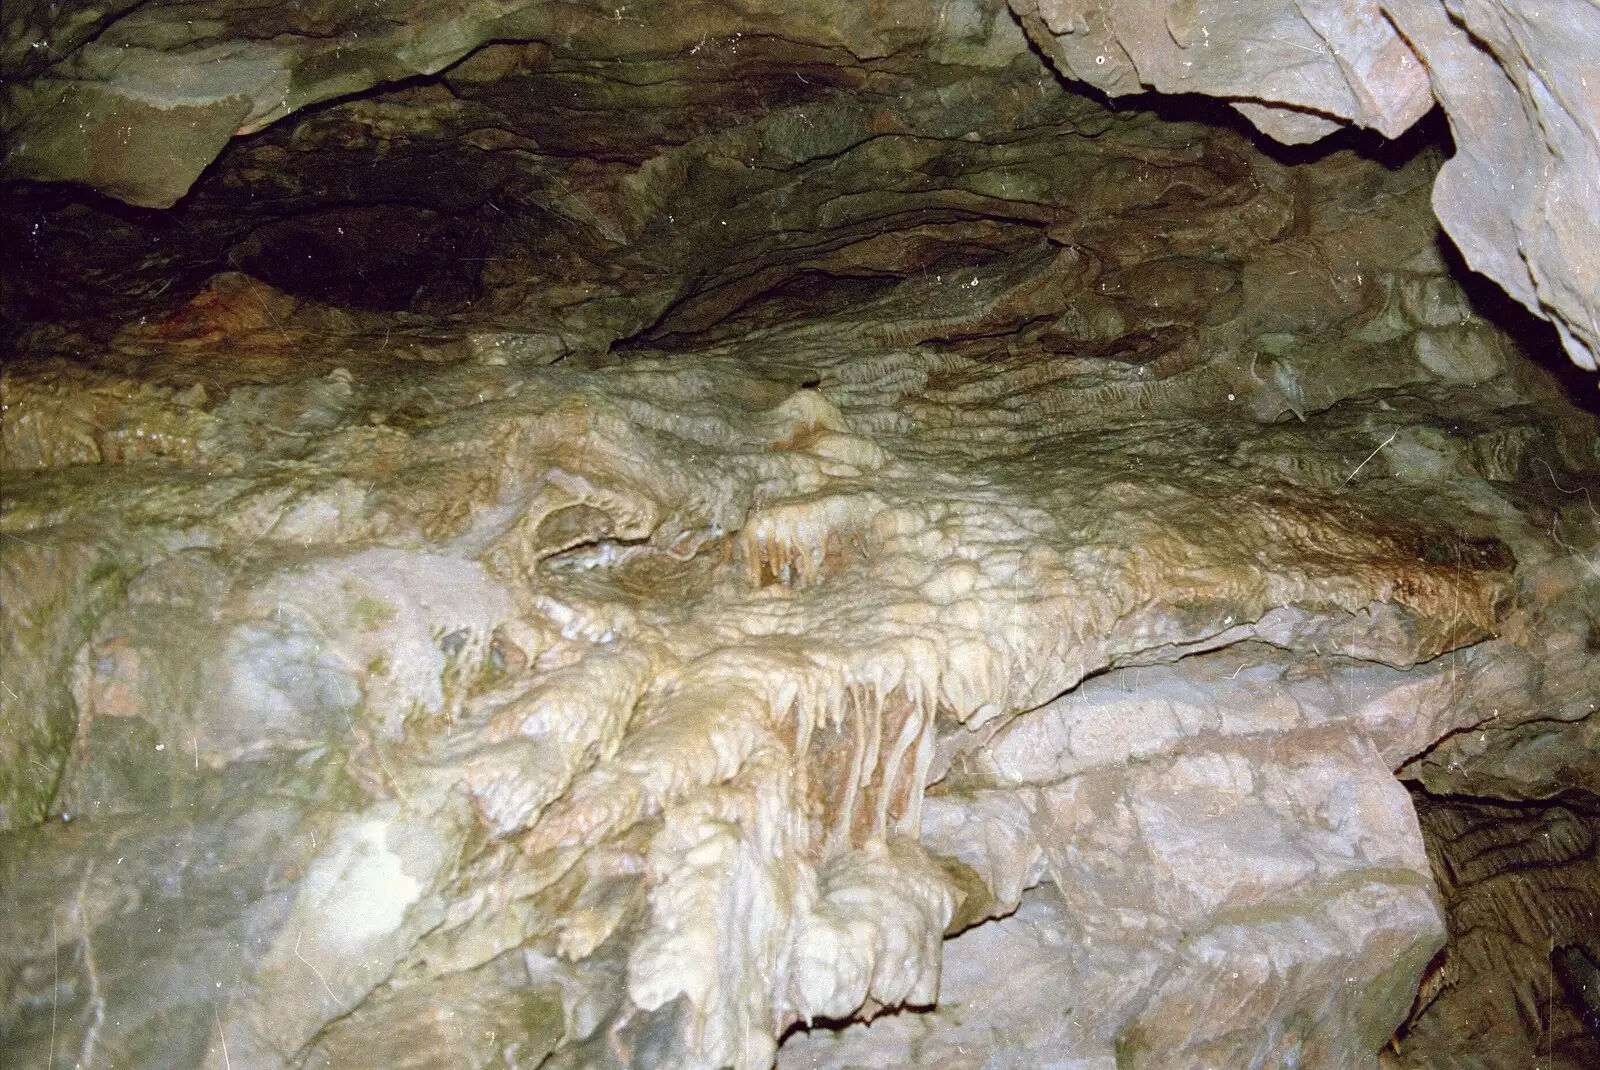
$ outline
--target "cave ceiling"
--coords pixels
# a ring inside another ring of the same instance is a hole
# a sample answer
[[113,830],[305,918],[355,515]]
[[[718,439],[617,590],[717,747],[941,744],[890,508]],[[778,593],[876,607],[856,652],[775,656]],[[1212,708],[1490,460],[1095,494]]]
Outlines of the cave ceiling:
[[1593,404],[1600,247],[1593,4],[1084,2],[329,3],[16,3],[5,10],[0,542],[0,1063],[7,1066],[723,1068],[1589,1067],[1600,1053],[1600,444]]
[[[706,102],[794,101],[750,70],[752,53],[766,52],[767,75],[850,61],[915,59],[921,78],[942,67],[1005,65],[1034,48],[1061,74],[1112,95],[1200,93],[1227,101],[1266,135],[1288,144],[1313,142],[1349,125],[1399,137],[1439,102],[1448,114],[1458,150],[1438,175],[1435,211],[1469,263],[1557,327],[1570,358],[1592,371],[1600,342],[1600,94],[1592,47],[1600,37],[1600,9],[1588,0],[1547,5],[1519,0],[1344,2],[1159,0],[962,0],[891,0],[863,5],[812,0],[768,0],[688,5],[666,1],[559,3],[537,0],[440,4],[407,0],[279,5],[221,0],[170,4],[18,1],[9,8],[1,44],[8,78],[0,116],[7,142],[0,174],[8,178],[78,181],[140,206],[176,203],[233,136],[252,133],[308,105],[446,69],[488,42],[525,41],[547,50],[558,66],[632,65],[640,78],[700,83]],[[547,120],[566,127],[578,112],[626,106],[620,97],[587,101],[580,77],[568,108],[550,108]],[[613,122],[606,144],[630,140]]]

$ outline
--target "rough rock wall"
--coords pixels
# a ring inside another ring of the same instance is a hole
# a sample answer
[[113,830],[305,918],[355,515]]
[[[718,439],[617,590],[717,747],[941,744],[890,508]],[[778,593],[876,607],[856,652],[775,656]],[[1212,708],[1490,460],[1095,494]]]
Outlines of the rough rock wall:
[[1067,1052],[1085,1066],[1374,1065],[1447,933],[1430,858],[1396,769],[1444,792],[1496,767],[1540,799],[1595,773],[1582,752],[1599,690],[1595,430],[1451,280],[1426,203],[1436,156],[1391,166],[1347,152],[1293,168],[1227,131],[1090,107],[1029,70],[990,70],[908,95],[903,71],[818,63],[859,88],[716,117],[708,130],[636,96],[639,126],[678,145],[581,164],[534,151],[559,132],[515,125],[514,86],[609,82],[537,51],[507,48],[457,82],[325,111],[241,151],[195,202],[226,216],[276,184],[318,224],[218,231],[259,271],[343,219],[319,199],[384,152],[401,173],[438,174],[427,147],[476,130],[469,174],[485,217],[539,211],[566,244],[497,235],[470,306],[335,309],[232,271],[157,314],[47,325],[3,377],[7,662],[59,668],[13,677],[5,770],[11,829],[0,842],[0,1037],[21,1064],[500,1066],[1036,1065]]
[[[1451,118],[1458,154],[1440,176],[1434,206],[1468,261],[1535,313],[1556,322],[1571,359],[1593,371],[1600,348],[1600,84],[1591,46],[1600,38],[1600,5],[1584,0],[1553,4],[1408,0],[1306,4],[1292,0],[1011,0],[1022,25],[1062,73],[1112,94],[1199,92],[1227,100],[1269,136],[1292,144],[1313,141],[1349,123],[1398,137],[1438,100]],[[660,0],[575,4],[522,0],[441,5],[411,1],[273,7],[213,0],[179,5],[20,2],[9,7],[1,45],[8,79],[0,119],[6,134],[5,177],[80,181],[136,204],[166,206],[180,199],[232,135],[253,132],[307,105],[448,67],[487,41],[534,41],[569,56],[652,62],[736,49],[742,39],[776,38],[869,59],[897,56],[941,63],[1005,64],[1026,46],[1000,0],[898,0],[892,3],[758,2],[682,5]]]
[[1570,357],[1592,371],[1600,350],[1600,144],[1600,71],[1594,55],[1600,37],[1600,6],[1590,0],[1553,4],[1441,0],[1351,0],[1333,4],[1278,0],[1227,3],[1204,0],[1011,0],[1025,27],[1064,73],[1113,94],[1197,92],[1226,99],[1265,134],[1289,144],[1315,141],[1350,123],[1397,137],[1438,101],[1450,118],[1457,154],[1440,173],[1433,201],[1440,220],[1472,266],[1495,280],[1526,307],[1557,324]]
[[1600,1056],[1600,925],[1600,912],[1590,891],[1600,878],[1599,819],[1582,795],[1574,792],[1567,800],[1535,805],[1418,796],[1418,809],[1438,883],[1446,903],[1451,938],[1448,947],[1429,965],[1416,1003],[1395,1047],[1413,1063],[1426,1067],[1547,1065],[1584,1067]]

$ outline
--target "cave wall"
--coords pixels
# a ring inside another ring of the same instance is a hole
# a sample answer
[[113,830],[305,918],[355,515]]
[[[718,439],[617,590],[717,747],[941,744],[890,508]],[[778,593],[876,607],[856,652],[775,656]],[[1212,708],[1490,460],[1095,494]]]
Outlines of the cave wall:
[[[1083,1066],[1501,1066],[1592,1064],[1600,616],[1597,427],[1549,374],[1560,343],[1473,287],[1429,208],[1449,147],[1422,122],[1397,146],[1358,137],[1270,152],[1221,106],[1193,100],[1154,111],[1066,91],[1000,7],[744,7],[663,21],[667,8],[564,9],[561,33],[483,46],[437,76],[307,108],[226,145],[172,209],[143,210],[42,183],[8,187],[5,314],[14,344],[0,378],[5,699],[0,758],[0,1049],[31,1064],[788,1067],[1042,1065],[1065,1054]],[[284,38],[272,18],[187,31],[338,51],[346,39]],[[349,38],[407,27],[402,8]]]
[[[1588,0],[1560,4],[1358,0],[1332,5],[1265,0],[1242,4],[1181,0],[1015,0],[1011,6],[1027,34],[1063,74],[1116,96],[1134,93],[1202,93],[1229,101],[1266,135],[1291,144],[1313,141],[1350,124],[1396,138],[1438,102],[1450,117],[1457,152],[1438,179],[1434,209],[1467,260],[1532,311],[1556,324],[1570,358],[1593,371],[1600,347],[1600,85],[1591,44],[1600,37],[1600,7]],[[740,38],[778,37],[874,59],[913,49],[938,61],[1004,64],[1026,45],[1016,23],[1000,4],[960,0],[854,5],[750,2],[710,5],[508,2],[450,6],[404,2],[271,9],[252,4],[48,4],[32,0],[12,6],[1,47],[8,76],[0,122],[6,134],[4,177],[80,181],[137,205],[170,205],[183,195],[231,136],[259,130],[306,105],[448,67],[488,40],[538,41],[567,55],[596,58],[693,57],[708,47],[736,49]]]

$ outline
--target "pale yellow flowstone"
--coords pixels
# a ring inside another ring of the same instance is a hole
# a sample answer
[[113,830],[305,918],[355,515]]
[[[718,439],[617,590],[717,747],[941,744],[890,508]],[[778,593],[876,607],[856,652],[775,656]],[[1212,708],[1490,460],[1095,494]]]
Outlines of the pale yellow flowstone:
[[[1464,533],[1405,478],[1422,441],[1416,416],[1381,407],[1318,437],[1230,408],[1228,372],[1207,366],[1155,383],[1139,365],[1056,355],[996,362],[892,347],[860,359],[845,330],[759,337],[731,350],[582,371],[478,362],[240,388],[206,412],[172,391],[143,395],[144,427],[184,440],[159,463],[44,468],[7,495],[8,594],[85,590],[92,570],[127,576],[70,670],[76,739],[56,801],[78,833],[69,845],[35,830],[4,884],[47,905],[15,937],[75,925],[84,942],[115,913],[115,851],[264,817],[294,799],[295,879],[239,909],[254,937],[222,940],[217,1027],[234,1066],[395,1064],[456,1034],[443,1022],[417,1036],[417,1000],[450,992],[463,1035],[521,1021],[522,1050],[567,1065],[769,1066],[790,1027],[930,1006],[836,1034],[814,1030],[782,1048],[782,1066],[856,1066],[864,1044],[894,1065],[987,1066],[964,1013],[1012,979],[1023,990],[998,1002],[1017,1024],[998,1049],[1061,1066],[1372,1065],[1444,936],[1417,827],[1392,768],[1479,715],[1533,642],[1517,630],[1511,551],[1483,531]],[[28,431],[40,459],[64,453],[18,412],[61,393],[11,382],[12,436]],[[89,1007],[71,1018],[81,1044],[123,1045]],[[270,769],[259,805],[221,789]],[[1583,575],[1553,558],[1541,582],[1572,587]]]

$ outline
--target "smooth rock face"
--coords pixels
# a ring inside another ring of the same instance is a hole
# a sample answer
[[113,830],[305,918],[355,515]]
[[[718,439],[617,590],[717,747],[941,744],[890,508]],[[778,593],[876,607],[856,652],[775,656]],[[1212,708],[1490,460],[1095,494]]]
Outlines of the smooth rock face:
[[1426,64],[1435,94],[1449,116],[1457,150],[1434,186],[1433,208],[1469,263],[1504,287],[1508,293],[1555,324],[1572,359],[1593,371],[1600,356],[1600,175],[1600,76],[1595,73],[1593,42],[1600,38],[1600,8],[1591,3],[1545,5],[1506,0],[1439,5],[1418,0],[1392,0],[1383,6]]
[[[235,142],[172,213],[113,210],[51,188],[11,187],[5,226],[20,251],[4,291],[14,357],[0,374],[5,701],[0,760],[0,1051],[21,1066],[317,1067],[1390,1066],[1526,1066],[1530,1050],[1585,1065],[1595,944],[1600,525],[1596,424],[1538,367],[1560,344],[1475,302],[1442,255],[1428,200],[1444,153],[1266,155],[1235,129],[1104,107],[1064,91],[997,7],[886,5],[850,22],[823,6],[752,5],[741,15],[789,33],[717,38],[712,15],[566,13],[570,51],[509,37],[433,80],[319,109]],[[62,22],[74,42],[106,23]]]
[[1354,0],[1333,4],[1302,4],[1286,0],[1259,0],[1246,4],[1183,0],[1158,3],[1145,0],[1014,0],[1012,6],[1029,30],[1067,74],[1113,95],[1144,92],[1199,93],[1227,99],[1262,131],[1287,144],[1315,141],[1349,123],[1378,130],[1389,138],[1399,136],[1434,105],[1426,71],[1413,50],[1388,21],[1375,0]]

